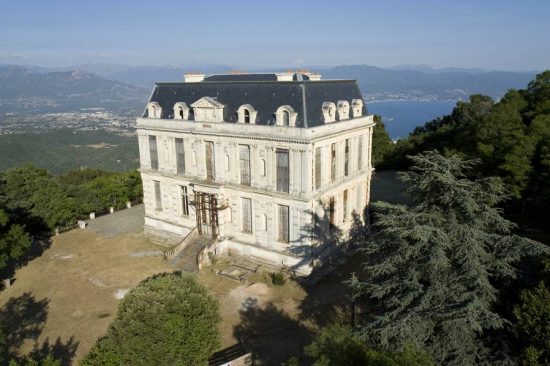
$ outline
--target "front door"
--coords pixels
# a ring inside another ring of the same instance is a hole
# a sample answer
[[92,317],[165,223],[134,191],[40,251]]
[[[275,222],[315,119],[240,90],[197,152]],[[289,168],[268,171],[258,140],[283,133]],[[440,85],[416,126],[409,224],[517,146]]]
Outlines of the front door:
[[196,212],[197,226],[199,234],[202,235],[214,237],[218,235],[218,223],[217,200],[216,195],[209,193],[195,191]]

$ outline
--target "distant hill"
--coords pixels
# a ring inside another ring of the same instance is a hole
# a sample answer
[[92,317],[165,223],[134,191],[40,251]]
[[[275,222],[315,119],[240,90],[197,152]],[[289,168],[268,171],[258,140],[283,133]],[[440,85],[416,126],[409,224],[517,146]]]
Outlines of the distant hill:
[[71,111],[86,108],[104,108],[112,110],[134,108],[142,108],[146,100],[149,90],[143,88],[118,81],[107,80],[93,74],[80,71],[41,72],[18,66],[2,66],[0,70],[0,112],[20,112],[37,113]]
[[322,71],[324,78],[346,78],[357,79],[361,89],[368,100],[401,99],[413,100],[418,99],[466,99],[470,94],[480,93],[499,99],[508,89],[517,89],[522,88],[535,77],[536,72],[484,71],[476,69],[453,69],[427,70],[422,67],[422,71],[407,69],[387,69],[364,65],[345,65]]

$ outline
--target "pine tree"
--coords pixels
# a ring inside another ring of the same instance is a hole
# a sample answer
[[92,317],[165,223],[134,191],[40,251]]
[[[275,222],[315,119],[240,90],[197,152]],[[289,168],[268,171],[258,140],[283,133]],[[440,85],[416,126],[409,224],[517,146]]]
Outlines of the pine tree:
[[457,156],[445,157],[434,150],[411,157],[413,167],[400,178],[409,186],[406,192],[413,202],[410,207],[385,203],[375,204],[375,240],[366,242],[363,249],[369,261],[364,265],[369,279],[363,283],[355,279],[350,282],[356,297],[366,297],[374,301],[372,316],[360,327],[360,333],[371,345],[391,350],[401,349],[407,344],[430,353],[438,363],[449,365],[476,364],[490,360],[491,350],[485,341],[487,332],[503,328],[506,322],[492,309],[498,296],[493,280],[516,276],[514,265],[522,255],[546,250],[541,244],[513,234],[514,224],[501,216],[501,212],[495,206],[506,198],[502,183],[493,177],[474,181],[466,178],[465,173],[476,165],[477,161],[467,161]]

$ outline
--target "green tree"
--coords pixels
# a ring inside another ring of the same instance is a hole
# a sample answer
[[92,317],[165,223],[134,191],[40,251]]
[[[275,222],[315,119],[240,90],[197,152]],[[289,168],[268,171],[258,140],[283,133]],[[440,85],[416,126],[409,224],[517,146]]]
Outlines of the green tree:
[[519,299],[519,303],[514,306],[513,312],[515,319],[515,329],[519,343],[523,347],[521,358],[523,364],[531,366],[546,365],[550,364],[550,290],[546,285],[550,280],[550,259],[545,262],[545,268],[539,276],[541,280],[536,288],[524,289],[520,294]]
[[355,279],[350,282],[356,296],[363,296],[374,300],[372,317],[362,325],[361,335],[376,346],[390,349],[399,349],[410,343],[414,348],[427,350],[438,363],[450,365],[474,364],[491,360],[491,350],[486,341],[485,332],[504,328],[505,320],[493,310],[498,292],[492,281],[498,279],[515,277],[516,272],[514,265],[523,255],[548,250],[541,244],[513,234],[515,225],[502,217],[496,206],[506,198],[504,187],[498,179],[490,178],[475,180],[468,179],[465,174],[477,164],[473,161],[467,161],[457,156],[445,157],[434,150],[412,157],[412,168],[400,177],[408,186],[407,193],[412,201],[411,207],[380,202],[375,205],[375,241],[366,242],[363,250],[370,260],[364,266],[370,280],[363,282]]
[[350,328],[339,325],[331,325],[326,327],[317,335],[312,343],[305,348],[305,352],[314,362],[314,366],[370,366],[428,366],[434,364],[428,355],[424,353],[415,351],[409,346],[404,347],[403,351],[393,352],[393,353],[369,349],[364,342],[360,338],[353,334]]
[[16,224],[10,224],[10,220],[7,213],[4,210],[0,209],[0,272],[6,268],[10,260],[15,261],[21,258],[28,250],[30,248],[31,242],[29,234],[25,231],[23,226]]
[[376,124],[373,130],[372,145],[372,164],[376,167],[386,164],[386,159],[391,155],[395,147],[386,130],[381,116],[375,114],[374,121]]
[[100,341],[82,363],[84,365],[92,365],[100,359],[107,364],[119,361],[123,365],[206,365],[209,357],[219,346],[218,324],[220,320],[217,301],[209,294],[206,288],[198,283],[194,277],[175,273],[157,275],[144,281],[126,295],[119,305],[117,316],[109,328],[106,338]]

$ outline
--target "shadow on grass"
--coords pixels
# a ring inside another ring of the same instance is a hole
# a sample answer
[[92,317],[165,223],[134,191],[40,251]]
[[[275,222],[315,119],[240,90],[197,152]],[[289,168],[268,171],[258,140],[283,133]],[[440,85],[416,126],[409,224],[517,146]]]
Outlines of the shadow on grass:
[[[42,331],[47,318],[49,302],[46,298],[39,300],[29,293],[24,293],[23,295],[9,299],[0,311],[0,324],[4,338],[1,359],[6,362],[10,359],[16,360],[19,365],[25,363],[25,360],[32,359],[37,361],[45,358],[48,354],[52,354],[55,358],[61,361],[62,365],[70,365],[75,354],[78,344],[72,337],[64,344],[59,337],[53,344],[47,339],[40,345],[37,340]],[[23,356],[18,353],[19,348],[28,340],[34,340],[34,345],[33,349],[28,356]]]
[[254,362],[264,365],[279,365],[293,356],[301,356],[303,353],[303,347],[307,345],[311,342],[312,336],[309,330],[298,321],[288,316],[288,314],[271,303],[260,306],[255,298],[247,298],[242,305],[243,307],[240,312],[240,324],[234,327],[233,334],[252,354]]

